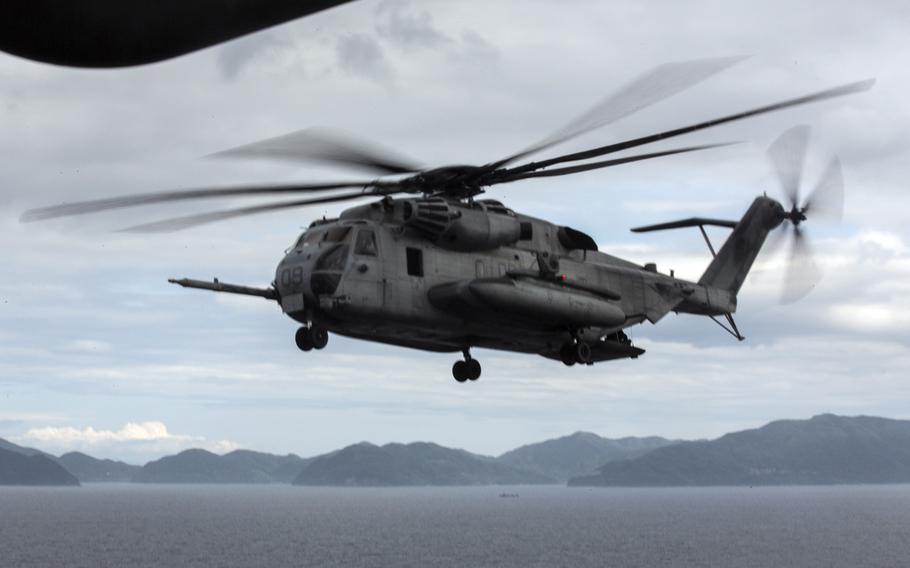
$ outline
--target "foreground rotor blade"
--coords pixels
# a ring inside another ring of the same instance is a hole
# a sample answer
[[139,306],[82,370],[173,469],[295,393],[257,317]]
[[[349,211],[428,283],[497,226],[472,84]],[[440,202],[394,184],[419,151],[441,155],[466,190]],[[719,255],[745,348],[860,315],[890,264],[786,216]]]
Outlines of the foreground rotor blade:
[[324,130],[306,129],[241,146],[212,154],[206,157],[221,158],[260,158],[297,161],[306,160],[351,166],[366,170],[383,174],[398,174],[418,172],[420,167],[411,160],[375,144],[356,140],[350,136]]
[[267,204],[205,213],[192,215],[133,226],[120,230],[120,232],[145,233],[160,233],[173,232],[209,223],[256,214],[312,205],[344,201],[367,197],[371,197],[374,194],[357,192],[304,200]]
[[803,213],[822,216],[834,221],[839,221],[843,219],[844,199],[844,189],[842,172],[839,160],[835,157],[831,160],[822,177],[807,199]]
[[799,194],[809,134],[809,127],[805,125],[798,125],[786,131],[777,138],[768,149],[767,156],[775,170],[782,188],[789,201],[790,207],[799,207],[800,203]]
[[860,92],[868,90],[875,83],[874,78],[843,85],[804,96],[787,100],[758,108],[695,124],[642,137],[579,152],[572,153],[541,161],[528,163],[508,170],[514,173],[520,173],[536,170],[560,163],[589,159],[669,138],[694,132],[731,122],[800,105]]
[[794,227],[790,253],[786,270],[784,284],[781,297],[781,303],[788,304],[800,299],[807,295],[817,284],[821,278],[822,274],[820,269],[816,263],[810,246],[803,230],[798,227]]
[[373,181],[363,182],[344,182],[313,184],[257,185],[204,189],[194,189],[123,196],[80,202],[63,204],[49,207],[28,210],[20,218],[20,222],[29,222],[66,216],[70,216],[136,206],[194,199],[239,196],[247,196],[337,190],[358,187],[366,189],[380,187],[385,184]]
[[656,67],[615,92],[586,112],[548,137],[522,151],[495,163],[496,168],[528,155],[548,148],[621,119],[697,84],[746,58],[742,56],[731,57],[712,58],[664,64]]
[[505,183],[525,179],[541,177],[552,177],[571,174],[645,160],[666,156],[703,150],[737,144],[737,142],[729,142],[696,146],[623,157],[614,159],[548,170],[518,174],[511,176],[506,175],[503,179],[494,181],[491,183]]

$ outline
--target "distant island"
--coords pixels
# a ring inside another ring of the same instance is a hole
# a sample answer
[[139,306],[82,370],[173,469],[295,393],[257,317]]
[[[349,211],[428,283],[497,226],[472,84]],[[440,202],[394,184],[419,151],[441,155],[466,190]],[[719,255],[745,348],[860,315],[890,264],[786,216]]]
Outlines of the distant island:
[[40,453],[22,453],[0,446],[0,485],[38,485],[61,486],[75,486],[79,485],[78,479],[52,459]]
[[312,459],[294,481],[295,485],[393,486],[421,486],[549,484],[556,483],[555,479],[536,473],[520,469],[494,459],[430,443],[388,444],[380,447],[367,443],[360,443],[329,454]]
[[197,484],[226,483],[258,484],[275,483],[314,486],[431,486],[567,484],[574,487],[622,487],[882,483],[910,483],[910,421],[863,416],[849,417],[825,414],[806,420],[779,420],[759,428],[730,433],[713,440],[678,441],[657,437],[608,439],[586,431],[519,447],[496,457],[480,455],[427,442],[378,446],[364,442],[311,458],[238,450],[221,455],[194,448],[138,466],[73,452],[55,456],[0,439],[0,485],[77,485],[81,483],[114,482]]
[[607,463],[594,475],[572,478],[569,486],[690,486],[909,483],[910,479],[910,421],[861,416],[847,417],[825,414],[806,420],[784,420],[772,422],[761,428],[728,434],[711,441],[682,442],[649,452],[637,458]]

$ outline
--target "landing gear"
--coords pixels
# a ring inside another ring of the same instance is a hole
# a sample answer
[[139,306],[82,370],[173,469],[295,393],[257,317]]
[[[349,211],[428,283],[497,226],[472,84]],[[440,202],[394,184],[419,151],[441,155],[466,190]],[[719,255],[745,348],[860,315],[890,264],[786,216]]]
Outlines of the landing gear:
[[320,326],[312,325],[309,327],[302,327],[298,329],[295,335],[295,341],[299,349],[306,352],[315,349],[322,349],[327,345],[328,339],[328,331]]
[[561,361],[567,366],[571,366],[577,363],[587,365],[592,364],[592,352],[591,347],[587,342],[577,339],[574,341],[570,341],[562,345],[559,353]]
[[572,342],[567,342],[561,347],[560,352],[560,358],[563,363],[567,366],[572,366],[576,363],[576,359],[575,346]]
[[453,364],[452,373],[456,381],[462,383],[468,380],[475,381],[480,377],[482,370],[480,362],[472,358],[466,349],[464,353],[466,359],[457,361]]

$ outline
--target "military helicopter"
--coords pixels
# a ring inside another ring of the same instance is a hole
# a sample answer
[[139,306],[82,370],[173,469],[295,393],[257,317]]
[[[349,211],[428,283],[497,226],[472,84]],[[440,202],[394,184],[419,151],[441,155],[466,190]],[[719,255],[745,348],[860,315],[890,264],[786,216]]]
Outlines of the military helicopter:
[[[804,126],[789,130],[768,151],[787,198],[786,205],[766,196],[757,197],[739,221],[695,218],[633,229],[642,232],[698,226],[714,257],[702,277],[695,283],[600,252],[594,240],[582,231],[516,212],[499,201],[479,198],[489,187],[531,178],[553,177],[712,148],[719,144],[682,147],[595,161],[591,159],[769,112],[867,90],[872,80],[852,83],[735,114],[587,150],[511,166],[519,160],[625,116],[691,86],[736,62],[737,57],[664,64],[639,77],[555,134],[522,151],[482,166],[459,165],[425,169],[391,152],[324,133],[302,131],[221,152],[218,157],[310,159],[363,168],[382,174],[378,179],[346,182],[206,188],[116,197],[30,210],[21,219],[29,221],[156,203],[205,198],[283,194],[318,196],[191,215],[129,227],[127,231],[166,232],[243,216],[317,204],[373,198],[371,202],[345,209],[338,218],[315,220],[284,253],[270,288],[260,288],[182,278],[168,281],[185,287],[255,296],[277,302],[284,313],[301,324],[295,336],[297,346],[304,351],[326,348],[330,334],[437,352],[462,352],[451,371],[457,382],[478,380],[482,365],[470,354],[473,347],[537,354],[569,366],[642,356],[644,350],[632,344],[624,329],[647,321],[655,324],[670,312],[708,316],[741,341],[734,319],[740,287],[770,232],[787,222],[794,233],[789,274],[791,300],[802,295],[796,276],[812,265],[801,224],[817,212],[838,215],[844,203],[840,165],[835,158],[808,199],[801,202],[799,186],[808,131]],[[703,227],[724,226],[733,232],[716,252]]]

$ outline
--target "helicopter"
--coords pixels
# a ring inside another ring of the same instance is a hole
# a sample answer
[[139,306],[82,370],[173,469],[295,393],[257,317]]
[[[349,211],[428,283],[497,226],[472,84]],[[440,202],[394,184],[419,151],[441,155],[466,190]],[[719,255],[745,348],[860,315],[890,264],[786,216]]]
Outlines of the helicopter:
[[[633,344],[624,330],[647,321],[654,325],[670,312],[710,317],[738,340],[744,339],[734,321],[739,291],[767,237],[786,223],[793,233],[785,296],[789,302],[807,293],[817,276],[802,225],[811,214],[839,216],[843,206],[843,180],[839,160],[833,159],[810,195],[802,201],[800,184],[809,128],[793,127],[772,144],[768,153],[785,194],[784,204],[765,195],[757,196],[739,221],[698,217],[632,229],[637,233],[697,226],[714,257],[699,281],[688,281],[658,272],[654,264],[639,265],[598,250],[595,240],[580,230],[517,212],[499,201],[480,197],[490,187],[526,179],[559,176],[714,148],[725,144],[704,144],[591,161],[599,157],[762,114],[868,90],[874,80],[855,82],[718,118],[552,158],[511,165],[524,158],[629,115],[692,86],[737,62],[742,58],[716,58],[663,64],[635,79],[559,131],[522,151],[482,166],[456,165],[426,169],[391,151],[321,131],[304,130],[213,154],[220,158],[306,159],[357,167],[382,174],[371,180],[190,189],[114,197],[28,210],[20,220],[32,221],[143,205],[220,197],[287,195],[308,197],[190,215],[128,227],[126,231],[150,233],[176,231],[216,221],[317,204],[372,199],[343,211],[337,218],[314,220],[288,249],[278,264],[272,286],[262,288],[185,278],[168,280],[183,287],[260,297],[276,302],[284,314],[301,324],[295,335],[296,346],[304,352],[326,348],[330,334],[435,352],[462,353],[451,369],[457,382],[477,381],[483,368],[470,351],[475,347],[540,355],[568,366],[639,357],[646,351]],[[705,230],[706,225],[732,229],[723,245],[716,251]]]

